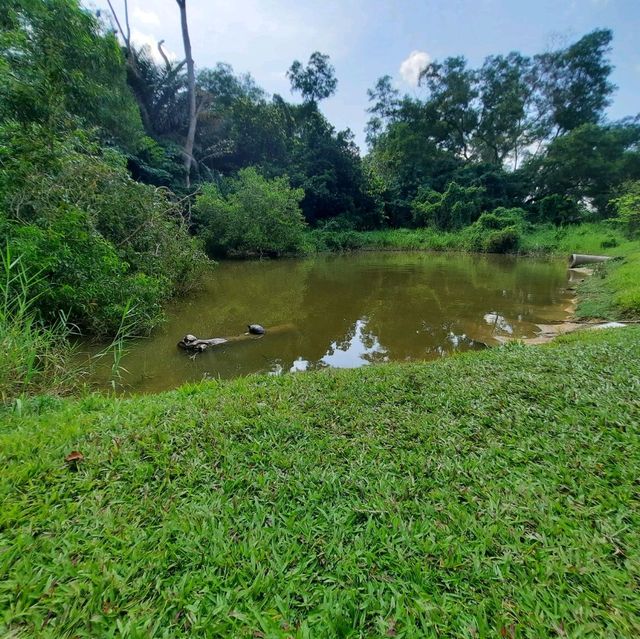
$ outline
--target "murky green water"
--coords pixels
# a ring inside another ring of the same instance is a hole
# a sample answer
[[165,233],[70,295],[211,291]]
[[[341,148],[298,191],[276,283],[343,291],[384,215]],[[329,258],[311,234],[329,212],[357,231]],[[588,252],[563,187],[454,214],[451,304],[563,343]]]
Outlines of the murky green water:
[[[158,391],[205,378],[230,378],[257,372],[278,373],[328,367],[356,367],[376,362],[434,359],[450,353],[496,344],[499,337],[533,337],[540,331],[535,324],[565,319],[571,294],[567,289],[568,275],[564,262],[509,257],[387,252],[324,256],[307,259],[258,262],[229,262],[220,264],[197,292],[170,307],[167,325],[150,338],[135,342],[121,363],[128,371],[123,378],[128,390],[136,392]],[[268,329],[263,338],[226,343],[193,357],[175,347],[178,340],[188,332],[202,338],[241,335],[248,323],[260,323]],[[92,380],[99,386],[107,383],[107,365]],[[280,332],[269,332],[269,328],[278,326]]]

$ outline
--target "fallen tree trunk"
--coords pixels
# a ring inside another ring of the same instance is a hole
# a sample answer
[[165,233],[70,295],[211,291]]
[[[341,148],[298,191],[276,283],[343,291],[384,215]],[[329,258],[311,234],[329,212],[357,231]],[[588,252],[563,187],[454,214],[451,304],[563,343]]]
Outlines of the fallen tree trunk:
[[[208,338],[210,339],[199,338],[191,334],[185,335],[177,344],[178,348],[194,352],[202,352],[210,347],[220,345],[225,343],[249,340],[261,339],[264,335],[258,335],[247,332],[241,335],[222,338]],[[285,324],[266,329],[265,334],[278,334],[295,331],[296,327],[292,324]]]
[[210,346],[213,346],[225,343],[229,341],[227,338],[221,338],[201,339],[191,334],[186,334],[177,344],[177,346],[182,349],[197,352],[201,352],[205,350]]
[[573,268],[578,266],[582,264],[597,263],[604,262],[613,259],[611,256],[603,256],[580,254],[572,254],[569,258],[569,268]]

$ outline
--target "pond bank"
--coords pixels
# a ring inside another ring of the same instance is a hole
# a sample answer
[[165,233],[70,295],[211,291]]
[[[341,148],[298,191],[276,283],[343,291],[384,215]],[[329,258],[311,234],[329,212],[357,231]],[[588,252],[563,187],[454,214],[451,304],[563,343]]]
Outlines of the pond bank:
[[[363,635],[385,636],[391,628],[403,637],[459,637],[472,628],[481,636],[499,636],[505,626],[521,636],[551,636],[560,626],[568,636],[637,636],[640,632],[640,593],[632,586],[640,547],[640,503],[634,497],[640,466],[638,427],[640,420],[640,326],[575,334],[534,349],[515,344],[421,364],[393,364],[359,369],[273,377],[257,376],[184,386],[176,391],[127,399],[90,396],[78,400],[26,402],[22,417],[7,415],[0,428],[2,573],[9,587],[0,591],[0,633],[30,636],[109,636],[125,626],[131,636],[153,635],[159,628],[173,636],[338,636],[346,626]],[[84,457],[75,470],[63,460],[74,449]]]
[[[606,328],[625,328],[638,320],[632,320],[625,322],[609,321],[595,318],[581,319],[575,314],[580,302],[585,303],[584,299],[579,300],[577,291],[576,294],[565,310],[570,314],[570,318],[559,322],[547,324],[536,324],[541,332],[534,337],[514,338],[507,336],[497,337],[498,341],[504,344],[515,341],[520,341],[527,345],[538,345],[545,344],[561,336],[581,330],[592,330]],[[595,267],[573,267],[568,270],[575,274],[584,276],[579,285],[594,275]]]
[[[328,231],[314,230],[308,232],[308,250],[312,253],[316,251],[367,250],[418,250],[475,252],[479,249],[472,245],[466,229],[454,231],[444,231],[431,228],[400,228],[366,231]],[[611,255],[623,255],[637,248],[637,242],[630,241],[619,229],[604,222],[569,225],[562,227],[551,225],[529,225],[522,229],[518,246],[507,251],[523,255],[559,255],[566,256],[572,253],[581,253]]]

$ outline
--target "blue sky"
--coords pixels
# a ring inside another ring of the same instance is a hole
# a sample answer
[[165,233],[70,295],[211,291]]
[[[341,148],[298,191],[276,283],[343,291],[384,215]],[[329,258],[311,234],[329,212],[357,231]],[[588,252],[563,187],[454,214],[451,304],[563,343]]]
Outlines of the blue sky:
[[[462,54],[474,65],[479,65],[487,55],[518,50],[529,55],[566,45],[594,28],[607,27],[614,31],[612,59],[615,68],[612,78],[618,87],[608,114],[613,119],[640,113],[640,47],[637,39],[640,28],[640,0],[364,0],[234,0],[187,0],[187,5],[194,56],[198,67],[210,66],[219,61],[229,62],[237,72],[250,72],[259,84],[269,92],[292,98],[285,72],[295,58],[305,61],[314,50],[329,54],[336,69],[338,84],[337,94],[322,104],[321,109],[338,128],[352,128],[360,146],[364,147],[364,126],[368,118],[366,90],[382,75],[390,74],[402,92],[420,95],[421,89],[412,85],[416,69],[426,60]],[[175,0],[129,0],[131,26],[136,41],[154,43],[163,38],[169,50],[181,58],[182,48],[178,10]],[[124,0],[112,0],[116,10],[121,10]],[[93,0],[92,4],[106,5],[106,0]]]

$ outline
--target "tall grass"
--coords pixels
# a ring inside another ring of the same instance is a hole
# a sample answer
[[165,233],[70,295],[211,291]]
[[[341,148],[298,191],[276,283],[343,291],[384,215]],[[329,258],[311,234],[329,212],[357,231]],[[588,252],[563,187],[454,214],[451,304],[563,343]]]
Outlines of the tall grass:
[[21,258],[12,256],[11,249],[7,246],[0,256],[0,405],[9,405],[26,392],[35,393],[42,391],[60,392],[72,386],[75,375],[69,364],[72,349],[67,339],[68,330],[63,316],[53,325],[44,326],[38,318],[34,306],[37,299],[33,292],[39,282],[40,274],[29,274]]
[[615,256],[624,255],[638,248],[638,242],[627,238],[620,227],[605,222],[560,226],[548,225],[532,226],[523,236],[520,251],[527,254],[554,253],[567,255],[572,253],[603,254]]
[[92,365],[95,365],[102,358],[111,356],[112,360],[109,383],[113,390],[117,390],[118,385],[122,383],[123,373],[129,372],[122,365],[122,359],[127,353],[127,345],[130,340],[138,336],[136,333],[136,328],[139,324],[136,314],[136,307],[131,300],[128,300],[123,310],[118,329],[113,339],[109,345],[92,358]]
[[[455,231],[443,231],[431,228],[412,229],[402,228],[362,232],[354,231],[331,231],[315,230],[307,232],[307,252],[358,250],[422,250],[445,251],[478,251],[468,228]],[[520,234],[518,253],[530,255],[551,254],[590,253],[616,255],[624,255],[638,246],[638,242],[626,237],[620,228],[604,222],[559,227],[550,224],[544,225],[527,225]]]

